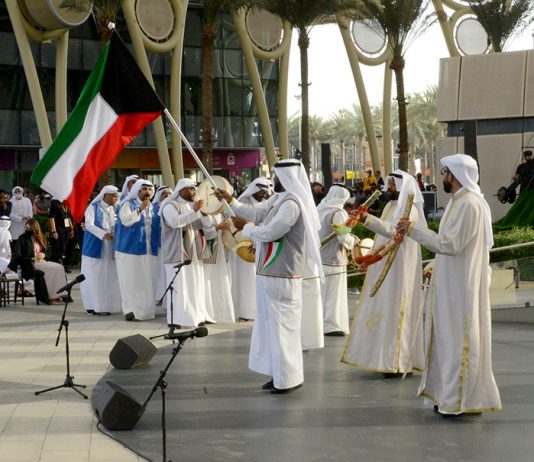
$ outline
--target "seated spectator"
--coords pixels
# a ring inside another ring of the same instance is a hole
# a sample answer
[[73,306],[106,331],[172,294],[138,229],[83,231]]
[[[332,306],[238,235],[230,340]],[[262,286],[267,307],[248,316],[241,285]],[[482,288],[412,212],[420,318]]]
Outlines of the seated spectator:
[[4,191],[0,189],[0,216],[5,216],[9,217],[11,213],[12,209],[12,204],[9,200],[8,194]]
[[[61,294],[57,294],[58,289],[65,285],[66,281],[65,271],[62,265],[54,262],[45,261],[45,248],[44,237],[41,231],[38,221],[32,218],[25,223],[25,232],[21,234],[14,247],[11,259],[8,266],[7,272],[16,272],[19,265],[21,270],[21,275],[23,279],[33,279],[35,274],[35,270],[39,270],[43,272],[47,288],[50,304],[62,304]],[[25,293],[24,296],[34,296],[29,293]]]

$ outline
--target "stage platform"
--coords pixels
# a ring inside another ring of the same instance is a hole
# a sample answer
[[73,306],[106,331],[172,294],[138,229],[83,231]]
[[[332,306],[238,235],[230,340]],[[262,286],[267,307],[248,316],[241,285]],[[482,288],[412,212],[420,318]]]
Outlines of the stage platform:
[[[420,374],[403,381],[349,366],[338,362],[346,339],[327,337],[324,349],[304,353],[305,383],[303,388],[287,395],[273,395],[260,387],[268,378],[247,370],[247,356],[251,330],[247,328],[187,341],[167,374],[167,458],[176,461],[314,462],[359,460],[382,461],[531,461],[534,450],[534,415],[534,338],[529,324],[496,323],[493,330],[494,370],[505,408],[500,412],[446,420],[438,415],[416,395]],[[110,432],[113,437],[140,455],[154,461],[161,460],[161,400],[158,390],[135,428],[130,431]],[[172,345],[161,347],[148,366],[129,370],[110,369],[93,391],[94,397],[105,380],[121,386],[142,403],[171,356]]]

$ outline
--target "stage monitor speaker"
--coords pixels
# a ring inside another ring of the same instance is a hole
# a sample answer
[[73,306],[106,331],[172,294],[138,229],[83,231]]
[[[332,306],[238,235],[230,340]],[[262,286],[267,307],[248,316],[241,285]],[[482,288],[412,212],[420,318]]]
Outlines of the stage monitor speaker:
[[329,143],[321,143],[321,156],[323,179],[323,185],[325,188],[325,192],[332,184],[331,159],[331,148]]
[[141,404],[120,386],[107,380],[102,387],[95,389],[93,396],[93,405],[97,416],[106,429],[111,430],[130,430],[134,428],[141,416]]
[[109,354],[110,363],[117,369],[129,369],[142,366],[148,364],[157,351],[157,349],[151,341],[139,334],[119,339]]

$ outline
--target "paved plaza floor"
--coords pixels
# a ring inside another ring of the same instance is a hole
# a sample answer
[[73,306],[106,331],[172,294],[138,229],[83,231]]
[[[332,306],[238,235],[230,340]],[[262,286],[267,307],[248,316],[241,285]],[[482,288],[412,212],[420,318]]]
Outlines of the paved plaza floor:
[[[195,459],[181,458],[180,453],[168,455],[175,461],[192,460],[240,460],[265,462],[313,460],[310,456],[322,433],[321,428],[331,427],[328,432],[330,438],[337,438],[340,449],[327,460],[377,460],[464,460],[497,461],[505,457],[511,461],[532,461],[534,452],[534,325],[527,323],[494,322],[493,330],[494,368],[503,399],[504,411],[457,423],[442,422],[414,396],[419,377],[393,384],[364,371],[344,365],[342,374],[330,368],[343,345],[343,339],[328,339],[326,351],[311,352],[305,361],[315,358],[319,369],[310,370],[304,389],[287,396],[289,408],[298,409],[302,399],[315,400],[322,420],[318,423],[308,410],[292,423],[292,437],[282,438],[275,458],[269,457],[269,449],[256,434],[272,433],[268,438],[284,435],[284,428],[269,428],[270,423],[249,422],[247,445],[258,445],[249,451],[221,453],[208,451],[218,442],[207,444],[203,453],[201,437],[214,439],[214,430],[221,430],[219,446],[223,446],[225,422],[222,413],[215,413],[211,420],[209,408],[195,423],[199,432],[193,441],[198,450]],[[52,461],[57,462],[138,461],[145,460],[100,432],[89,400],[84,400],[71,389],[64,388],[37,396],[33,392],[63,383],[66,374],[64,336],[56,348],[55,343],[63,306],[36,305],[34,299],[27,299],[24,307],[19,303],[0,308],[0,461]],[[107,317],[86,316],[75,288],[67,316],[70,322],[71,370],[76,383],[87,385],[86,393],[90,396],[95,385],[110,369],[108,355],[118,339],[138,332],[146,337],[167,332],[166,320],[163,314],[148,322],[126,322],[121,314]],[[196,340],[189,351],[200,355],[193,348],[217,348],[214,336],[221,334],[227,353],[232,351],[231,341],[235,338],[236,362],[246,362],[246,339],[251,327],[250,323],[210,326],[210,337]],[[243,380],[239,389],[247,406],[254,406],[257,387],[264,377],[246,371],[246,364],[239,364]],[[259,393],[263,414],[270,420],[274,412],[282,412],[280,397],[272,399]],[[222,408],[234,390],[233,381],[225,381],[215,397]],[[156,396],[142,430],[151,422],[157,426],[158,403]],[[242,416],[227,424],[233,441],[240,430]],[[192,421],[195,402],[181,399],[188,413],[185,421]],[[159,338],[153,342],[165,352],[169,347],[168,341]],[[531,295],[521,295],[521,305],[530,299]],[[158,454],[159,439],[150,454]],[[176,411],[169,425],[181,418]],[[183,435],[193,434],[192,430],[182,428]],[[346,399],[350,406],[345,409],[340,404]],[[425,438],[425,432],[435,435],[432,439]],[[328,390],[329,376],[334,385]],[[356,299],[351,295],[351,308]],[[205,370],[207,376],[215,371]],[[194,393],[189,382],[189,393]],[[339,433],[331,430],[340,427]]]

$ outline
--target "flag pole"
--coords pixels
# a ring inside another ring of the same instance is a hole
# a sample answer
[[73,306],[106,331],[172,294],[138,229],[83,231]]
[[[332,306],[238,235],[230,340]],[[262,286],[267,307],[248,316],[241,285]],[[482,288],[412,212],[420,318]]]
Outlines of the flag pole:
[[[198,165],[205,176],[211,183],[215,189],[219,189],[217,185],[212,178],[191,145],[188,140],[185,136],[177,123],[170,112],[166,107],[163,112],[167,118],[184,143],[186,147]],[[235,216],[235,214],[226,200],[222,197],[222,201],[226,207],[231,216]]]

